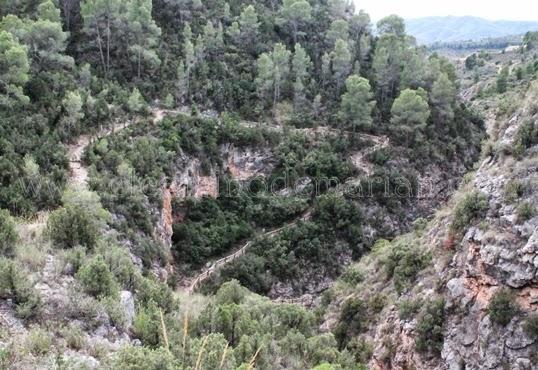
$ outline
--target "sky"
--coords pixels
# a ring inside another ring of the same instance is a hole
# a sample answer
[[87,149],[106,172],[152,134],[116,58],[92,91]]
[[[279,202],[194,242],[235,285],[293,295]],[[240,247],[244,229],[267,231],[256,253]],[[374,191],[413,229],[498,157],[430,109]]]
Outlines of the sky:
[[374,22],[386,16],[392,14],[397,14],[405,18],[414,18],[428,16],[445,16],[449,15],[460,16],[470,15],[484,18],[492,20],[523,20],[538,21],[538,1],[533,0],[430,0],[354,0],[357,10],[364,9],[371,17]]

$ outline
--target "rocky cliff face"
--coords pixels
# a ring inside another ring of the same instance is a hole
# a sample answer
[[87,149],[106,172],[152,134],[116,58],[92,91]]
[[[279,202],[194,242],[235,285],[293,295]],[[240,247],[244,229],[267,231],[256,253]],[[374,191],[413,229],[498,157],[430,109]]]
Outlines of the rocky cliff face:
[[211,168],[204,169],[201,162],[198,158],[183,157],[178,160],[180,170],[176,172],[169,184],[164,184],[161,191],[162,197],[162,206],[155,230],[156,238],[166,246],[171,247],[172,229],[174,223],[181,222],[182,214],[173,214],[172,203],[174,199],[182,200],[188,198],[200,199],[205,196],[215,198],[219,197],[219,176],[227,175],[238,181],[247,181],[252,178],[268,176],[274,167],[274,157],[270,150],[247,148],[238,148],[231,145],[222,145],[219,150],[222,169]]
[[[494,115],[489,115],[488,129],[494,141],[496,150],[479,164],[478,170],[461,187],[445,208],[439,211],[427,227],[400,238],[398,242],[413,246],[415,253],[427,253],[432,257],[429,266],[418,274],[410,288],[398,293],[394,281],[386,277],[383,262],[390,248],[377,250],[358,264],[366,279],[354,287],[342,282],[334,287],[337,297],[329,308],[323,328],[327,330],[336,328],[337,321],[334,309],[340,310],[345,301],[354,297],[370,303],[373,296],[382,296],[385,304],[382,310],[371,319],[363,333],[357,337],[371,346],[369,366],[374,369],[536,369],[538,365],[536,354],[538,343],[523,329],[527,318],[538,311],[538,218],[535,211],[538,206],[538,191],[536,187],[536,174],[538,170],[538,146],[533,146],[515,155],[522,124],[538,121],[535,105],[538,98],[538,83],[530,87],[516,112],[496,120]],[[417,350],[421,304],[416,308],[417,314],[404,318],[400,313],[403,302],[427,302],[439,298],[444,299],[444,322],[442,326],[442,342],[438,352]],[[454,208],[465,195],[474,192],[483,194],[486,204],[484,214],[467,226],[463,232],[456,235],[450,227],[454,219]],[[492,319],[489,308],[493,297],[501,290],[510,292],[516,312],[505,326]]]

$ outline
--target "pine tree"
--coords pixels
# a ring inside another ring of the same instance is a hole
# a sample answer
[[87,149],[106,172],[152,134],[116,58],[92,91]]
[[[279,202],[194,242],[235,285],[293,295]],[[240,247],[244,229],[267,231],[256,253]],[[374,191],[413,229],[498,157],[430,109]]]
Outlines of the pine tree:
[[184,28],[183,33],[183,48],[184,62],[181,63],[183,68],[183,70],[179,72],[181,75],[181,81],[184,85],[184,95],[189,96],[191,74],[196,62],[194,46],[192,42],[192,33],[190,25],[187,23]]
[[283,6],[281,10],[281,15],[291,28],[293,39],[294,44],[296,44],[298,40],[300,26],[305,22],[311,20],[312,8],[308,1],[304,0],[283,0]]
[[84,117],[83,109],[83,104],[82,99],[78,91],[72,91],[67,93],[66,97],[62,100],[62,105],[65,111],[65,115],[62,119],[63,124],[69,132],[74,130],[77,123]]
[[252,49],[257,39],[260,25],[257,13],[255,9],[252,5],[248,5],[250,6],[245,7],[241,13],[239,19],[239,23],[241,34],[242,41],[245,42],[248,47]]
[[29,98],[24,95],[23,87],[29,79],[29,72],[30,68],[26,48],[15,40],[11,33],[4,31],[0,31],[0,106],[6,108],[12,108],[17,104],[25,104],[29,103]]
[[111,66],[111,52],[116,46],[116,41],[121,39],[120,29],[124,26],[121,20],[121,14],[124,8],[119,0],[85,0],[80,3],[81,12],[84,22],[84,32],[93,39],[97,48],[99,53],[99,57],[105,77],[108,77]]
[[161,30],[156,24],[152,18],[152,0],[131,0],[132,2],[128,8],[127,18],[130,30],[131,42],[129,49],[136,63],[137,76],[140,80],[142,71],[142,61],[151,67],[156,67],[160,65],[160,60],[157,54],[156,49],[161,34]]
[[310,58],[303,47],[299,44],[295,44],[295,52],[292,61],[292,68],[295,79],[294,84],[294,105],[295,111],[300,113],[303,112],[307,101],[306,102],[305,86],[307,86],[309,82],[309,72],[312,67],[312,63]]
[[454,118],[454,107],[456,94],[456,90],[452,82],[445,73],[441,73],[438,78],[433,84],[430,95],[430,100],[435,110],[438,122],[441,124],[451,122]]
[[346,92],[343,94],[339,112],[340,118],[350,125],[354,133],[355,133],[357,129],[364,129],[369,128],[372,124],[372,111],[375,105],[375,101],[373,101],[373,95],[369,81],[366,79],[356,75],[352,75],[346,79]]
[[334,50],[331,54],[332,66],[332,70],[333,70],[337,93],[339,93],[346,79],[350,73],[352,68],[352,57],[349,48],[348,43],[345,41],[340,39],[336,41]]
[[381,109],[386,113],[389,111],[393,101],[397,94],[399,89],[403,47],[402,41],[392,34],[381,36],[377,43],[373,60],[372,67],[376,84],[378,98],[381,104]]
[[391,15],[380,20],[377,24],[377,29],[380,34],[383,35],[389,34],[401,38],[405,36],[405,23],[404,19],[396,15]]
[[272,100],[273,108],[275,108],[277,103],[280,99],[282,86],[284,82],[288,77],[290,70],[290,57],[291,53],[281,44],[275,44],[273,51],[270,53],[263,53],[258,59],[258,74],[255,82],[258,87],[258,90],[262,99],[267,99],[269,92],[272,92]]
[[405,141],[406,145],[409,145],[417,134],[425,129],[427,125],[427,121],[430,115],[430,110],[426,98],[424,97],[425,91],[405,89],[393,103],[391,111],[391,119],[392,129],[399,134],[401,138]]
[[332,22],[330,28],[327,32],[326,38],[328,43],[333,48],[335,44],[338,39],[348,41],[349,37],[349,25],[347,21],[339,19]]
[[501,94],[505,93],[507,90],[507,86],[509,71],[507,67],[504,67],[499,74],[496,83],[497,93]]

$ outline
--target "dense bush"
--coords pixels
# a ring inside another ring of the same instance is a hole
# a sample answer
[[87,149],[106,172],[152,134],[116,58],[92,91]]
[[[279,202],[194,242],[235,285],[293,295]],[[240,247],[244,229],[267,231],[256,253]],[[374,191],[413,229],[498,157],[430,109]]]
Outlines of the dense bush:
[[86,212],[83,208],[75,206],[71,206],[58,209],[51,214],[47,222],[47,232],[54,244],[62,248],[72,248],[79,245],[90,249],[94,247],[99,236],[99,231],[98,224],[92,215]]
[[396,290],[401,293],[406,288],[412,285],[414,282],[418,273],[428,265],[431,259],[429,254],[421,251],[416,246],[407,244],[403,242],[395,242],[388,251],[388,255],[381,261],[388,277],[393,279]]
[[351,338],[352,338],[363,332],[367,327],[368,323],[367,306],[363,301],[358,298],[349,298],[344,303],[339,317],[338,324],[334,331],[334,334],[338,342],[339,348],[344,348]]
[[516,179],[507,182],[505,186],[504,191],[505,198],[507,202],[513,202],[517,201],[524,195],[527,188],[527,186],[523,183]]
[[444,339],[444,334],[443,334],[445,318],[445,313],[444,309],[445,303],[443,299],[437,299],[426,303],[419,316],[416,329],[417,335],[415,340],[417,351],[424,352],[430,351],[438,354],[442,350]]
[[13,255],[14,247],[14,243],[18,240],[18,235],[15,229],[15,224],[12,218],[7,210],[0,209],[0,256],[5,256],[9,257]]
[[16,311],[18,316],[25,319],[35,316],[39,313],[41,302],[39,295],[35,290],[33,286],[33,282],[29,279],[28,274],[22,266],[11,260],[0,257],[0,299],[12,299],[16,306]]
[[317,225],[329,232],[334,233],[337,238],[342,238],[354,246],[358,245],[362,239],[362,232],[361,223],[363,218],[360,210],[352,201],[348,200],[341,196],[336,194],[329,194],[317,197],[315,201],[312,219]]
[[409,320],[415,316],[423,305],[423,301],[420,299],[406,299],[401,301],[398,305],[399,318],[402,320]]
[[198,266],[210,257],[219,255],[229,250],[241,240],[252,234],[252,228],[247,222],[234,213],[222,211],[214,200],[207,198],[199,202],[191,202],[187,214],[187,221],[183,223],[174,225],[173,243],[175,257]]
[[172,312],[173,310],[177,309],[177,303],[172,290],[168,286],[157,281],[151,277],[144,277],[138,275],[135,280],[135,295],[137,304],[143,307],[155,304],[166,313]]
[[456,206],[454,212],[454,217],[451,225],[451,229],[456,232],[463,232],[465,228],[469,226],[472,221],[484,215],[488,208],[488,201],[486,195],[478,191],[474,191],[466,195]]
[[144,345],[153,348],[157,348],[161,342],[163,330],[162,328],[159,309],[152,301],[151,303],[139,309],[133,321],[133,332],[136,337],[142,341]]
[[514,295],[507,289],[502,289],[495,293],[488,306],[487,310],[491,321],[502,326],[506,326],[519,311],[519,308],[515,302]]
[[116,369],[135,370],[170,370],[183,368],[182,367],[181,361],[176,358],[168,351],[164,348],[151,349],[143,346],[138,347],[130,346],[125,346],[118,351],[114,356],[108,360],[110,364],[110,368]]
[[76,275],[77,280],[80,282],[84,290],[89,294],[95,297],[117,296],[118,292],[118,285],[113,274],[110,271],[109,267],[101,255],[97,255],[83,265],[79,270]]

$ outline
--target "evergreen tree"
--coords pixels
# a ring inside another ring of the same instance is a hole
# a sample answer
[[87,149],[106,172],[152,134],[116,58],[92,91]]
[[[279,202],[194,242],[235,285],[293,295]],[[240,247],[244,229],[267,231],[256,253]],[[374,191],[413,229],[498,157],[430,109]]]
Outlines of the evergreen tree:
[[355,133],[357,129],[368,129],[372,124],[372,111],[375,105],[375,101],[373,101],[373,95],[369,81],[366,79],[356,75],[352,75],[346,79],[346,91],[343,95],[339,114],[341,119],[348,123],[354,133]]
[[294,86],[294,107],[296,112],[304,111],[304,108],[306,104],[305,87],[308,86],[309,80],[309,72],[313,66],[310,58],[303,47],[299,44],[295,44],[295,52],[292,61],[292,68],[295,79]]
[[334,78],[336,83],[336,89],[339,94],[343,85],[346,79],[350,73],[352,68],[352,57],[350,52],[348,43],[345,41],[340,39],[336,41],[334,50],[331,55],[332,65],[332,69],[334,74]]
[[29,79],[29,63],[27,54],[27,50],[24,46],[17,42],[9,32],[4,31],[0,31],[0,106],[7,108],[14,108],[18,103],[27,104],[30,100],[24,93],[23,89],[26,83]]
[[401,38],[405,36],[405,23],[404,19],[396,15],[391,15],[380,20],[377,24],[377,28],[378,32],[382,35],[390,34],[395,36]]
[[438,123],[443,124],[448,123],[454,119],[454,106],[456,94],[455,88],[452,82],[445,73],[441,73],[438,78],[434,83],[430,95],[430,100],[435,110]]
[[330,28],[327,32],[327,41],[330,47],[334,47],[335,44],[338,39],[348,41],[349,37],[349,25],[347,21],[339,19],[332,22]]
[[402,41],[393,34],[382,35],[378,41],[376,47],[372,67],[377,90],[378,98],[384,113],[388,112],[393,101],[399,91],[403,46]]
[[83,105],[82,99],[78,91],[72,91],[67,93],[66,97],[63,99],[62,104],[66,115],[62,118],[62,122],[65,128],[69,131],[73,131],[75,127],[80,121],[84,116],[82,109]]
[[156,67],[160,65],[160,60],[157,54],[156,49],[161,34],[161,30],[156,24],[152,18],[152,0],[131,0],[131,4],[128,8],[127,16],[130,32],[131,44],[129,48],[133,58],[136,62],[137,76],[140,80],[142,71],[142,61],[151,67]]
[[265,99],[267,98],[268,92],[272,92],[273,99],[272,100],[273,108],[275,108],[277,103],[280,99],[282,86],[289,74],[290,69],[289,65],[291,53],[281,44],[275,44],[273,51],[270,53],[265,53],[260,56],[258,60],[258,76],[256,79],[256,84],[261,97]]
[[294,44],[296,44],[298,40],[300,26],[305,22],[311,19],[312,12],[312,8],[308,1],[304,0],[283,0],[283,6],[281,11],[281,15],[291,28],[293,39]]
[[241,13],[239,19],[240,33],[242,41],[248,46],[250,50],[253,50],[255,44],[258,36],[259,28],[260,24],[258,19],[258,15],[255,9],[252,5],[248,5],[250,6],[245,7]]
[[425,94],[424,90],[417,90],[405,89],[394,102],[391,111],[391,120],[392,128],[404,141],[408,145],[414,140],[415,136],[426,128],[428,119],[430,115],[430,110],[427,101],[424,96]]

